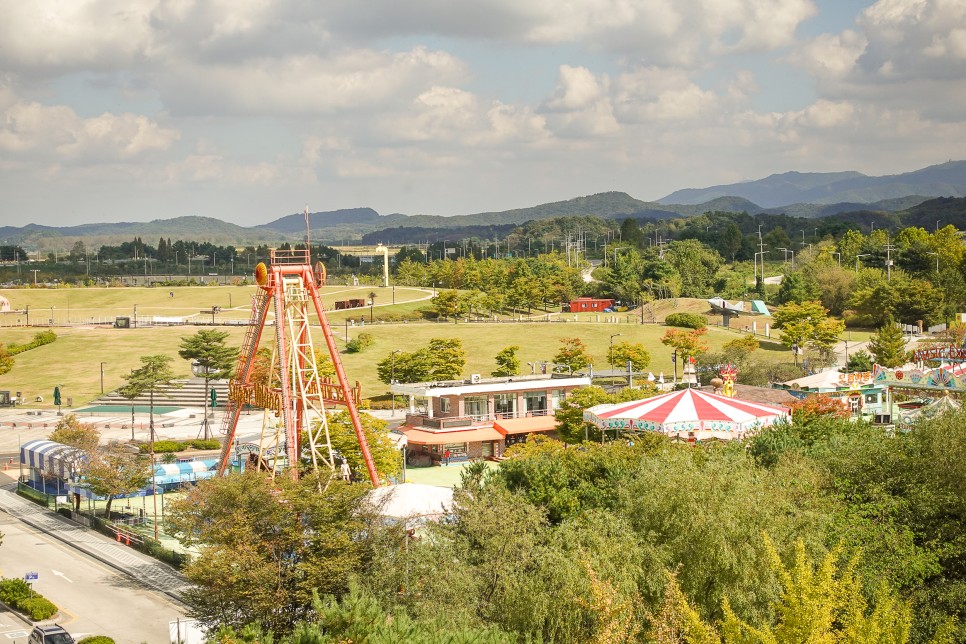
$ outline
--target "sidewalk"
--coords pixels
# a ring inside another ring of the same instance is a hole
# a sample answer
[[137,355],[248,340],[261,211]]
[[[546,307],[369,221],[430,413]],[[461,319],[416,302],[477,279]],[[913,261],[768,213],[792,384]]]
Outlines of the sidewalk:
[[16,482],[9,476],[10,472],[1,472],[0,477],[0,510],[119,571],[146,585],[164,593],[176,601],[180,601],[180,595],[190,586],[186,579],[172,567],[117,542],[93,530],[74,524],[58,514],[45,509],[15,494]]

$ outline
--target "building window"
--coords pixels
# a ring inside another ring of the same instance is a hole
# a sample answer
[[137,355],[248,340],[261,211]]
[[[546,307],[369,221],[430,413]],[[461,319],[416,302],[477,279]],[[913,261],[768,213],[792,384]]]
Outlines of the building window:
[[487,396],[466,396],[464,399],[464,415],[472,417],[476,421],[486,420],[487,414]]
[[876,404],[879,402],[878,398],[878,394],[867,394],[865,397],[865,403],[868,404]]
[[526,392],[524,395],[525,411],[530,415],[544,415],[547,411],[547,395],[546,391],[540,391],[538,392]]
[[450,400],[445,397],[439,397],[439,403],[440,413],[444,414],[448,414],[450,411]]
[[498,418],[514,418],[516,414],[516,394],[508,393],[496,394],[494,397],[494,412]]
[[551,400],[552,404],[552,410],[559,409],[561,405],[566,399],[566,389],[556,389],[552,391],[552,396]]
[[856,415],[860,413],[861,407],[861,396],[850,396],[848,399],[849,408],[851,415]]

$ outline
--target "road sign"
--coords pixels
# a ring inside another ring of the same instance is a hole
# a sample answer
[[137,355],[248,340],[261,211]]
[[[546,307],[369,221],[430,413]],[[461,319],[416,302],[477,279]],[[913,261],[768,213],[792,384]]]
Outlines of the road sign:
[[39,573],[37,572],[27,572],[25,575],[25,581],[35,581],[39,579]]

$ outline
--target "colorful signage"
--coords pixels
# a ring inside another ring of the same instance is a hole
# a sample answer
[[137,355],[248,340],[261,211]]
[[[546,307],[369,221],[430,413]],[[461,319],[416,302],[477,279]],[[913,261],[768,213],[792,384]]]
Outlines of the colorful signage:
[[966,361],[966,348],[954,347],[934,347],[913,352],[913,360],[917,362],[934,359],[938,359],[956,361]]

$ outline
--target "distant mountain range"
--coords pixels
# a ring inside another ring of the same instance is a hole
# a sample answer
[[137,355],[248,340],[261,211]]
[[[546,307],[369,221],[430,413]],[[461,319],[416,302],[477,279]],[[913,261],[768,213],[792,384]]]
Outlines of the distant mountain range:
[[[663,219],[697,215],[709,211],[744,212],[751,214],[784,214],[796,217],[814,218],[856,213],[858,219],[889,213],[900,213],[935,197],[966,197],[966,161],[952,161],[908,173],[879,177],[866,176],[858,172],[812,173],[788,172],[749,182],[677,191],[655,202],[640,201],[623,192],[607,192],[513,210],[449,216],[391,214],[383,215],[368,207],[309,213],[312,239],[325,243],[366,239],[364,243],[405,242],[444,235],[448,237],[497,235],[528,221],[571,216],[595,216],[606,219]],[[21,227],[0,227],[0,244],[18,244],[32,252],[38,250],[68,249],[79,239],[89,246],[115,244],[138,237],[153,246],[160,237],[236,245],[276,244],[305,238],[304,213],[294,213],[255,227],[242,227],[213,218],[192,216],[146,222],[109,223],[54,227],[31,224]]]
[[687,189],[676,191],[661,199],[657,203],[692,205],[704,203],[725,196],[744,198],[764,208],[777,209],[792,204],[831,204],[852,202],[866,204],[915,195],[934,197],[943,196],[966,196],[966,161],[952,161],[907,173],[877,177],[867,176],[858,172],[812,173],[789,172],[770,176],[759,180],[699,189]]

